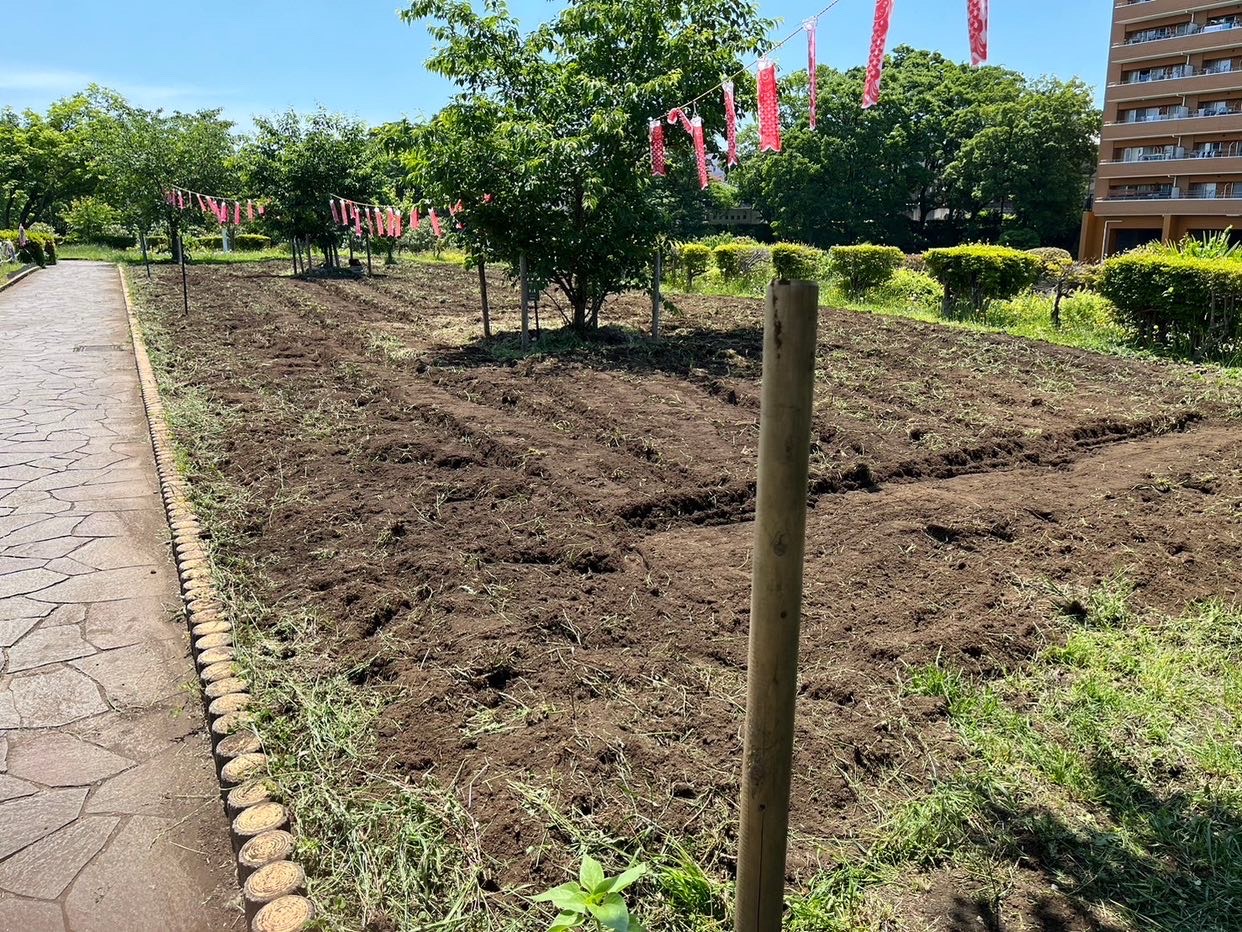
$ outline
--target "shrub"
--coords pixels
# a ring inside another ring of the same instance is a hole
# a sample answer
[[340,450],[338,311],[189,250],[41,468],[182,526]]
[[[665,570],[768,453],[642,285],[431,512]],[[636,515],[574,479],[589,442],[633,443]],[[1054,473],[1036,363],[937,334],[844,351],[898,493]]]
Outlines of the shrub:
[[137,236],[127,231],[115,227],[106,231],[96,234],[95,238],[88,240],[83,239],[82,241],[96,243],[115,249],[121,250],[134,248],[137,244]]
[[829,254],[829,267],[832,274],[841,279],[848,294],[857,295],[886,283],[906,258],[898,248],[865,244],[861,245],[834,247]]
[[241,250],[248,250],[259,251],[269,249],[272,244],[271,238],[267,236],[256,234],[236,234],[232,240],[234,248]]
[[52,234],[36,231],[27,231],[27,246],[23,248],[18,247],[19,235],[16,230],[0,231],[0,239],[6,240],[12,244],[16,252],[18,260],[24,263],[33,263],[42,267],[48,264],[55,264],[57,260],[55,238]]
[[741,281],[751,279],[766,271],[771,261],[769,250],[754,242],[739,241],[716,246],[712,253],[714,261],[724,281]]
[[771,254],[772,261],[777,279],[814,281],[819,279],[824,260],[823,252],[811,246],[791,243],[782,243],[773,247]]
[[884,302],[929,311],[933,311],[939,308],[943,300],[944,291],[941,285],[925,273],[899,268],[892,275],[888,281],[874,291],[875,296]]
[[1142,342],[1162,344],[1171,349],[1202,354],[1235,351],[1242,333],[1242,261],[1231,259],[1211,259],[1140,251],[1110,258],[1101,267],[1097,283],[1097,289],[1117,307],[1119,320],[1134,330]]
[[105,202],[93,197],[81,197],[73,200],[65,214],[65,220],[69,236],[77,242],[90,243],[106,243],[105,236],[116,227],[118,216],[117,211]]
[[1028,254],[1032,255],[1038,258],[1047,265],[1051,264],[1066,265],[1073,262],[1073,258],[1070,252],[1064,249],[1057,247],[1039,247],[1027,250]]
[[694,279],[706,272],[712,252],[707,246],[697,243],[688,243],[681,247],[679,253],[679,262],[684,272],[687,290],[692,288]]
[[910,271],[922,273],[926,273],[927,269],[925,254],[921,253],[915,253],[904,256],[903,267]]
[[1028,253],[1002,246],[969,245],[956,247],[930,250],[925,254],[929,273],[944,287],[943,312],[947,317],[958,313],[965,303],[977,316],[986,317],[987,304],[992,300],[1010,298],[1034,284],[1043,269],[1043,261]]

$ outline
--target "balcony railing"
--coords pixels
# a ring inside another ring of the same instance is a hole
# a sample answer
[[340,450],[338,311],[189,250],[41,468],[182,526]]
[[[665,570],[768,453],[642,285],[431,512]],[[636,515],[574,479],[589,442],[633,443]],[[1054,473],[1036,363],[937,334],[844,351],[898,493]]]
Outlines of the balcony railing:
[[1150,152],[1126,153],[1119,159],[1105,160],[1107,164],[1132,164],[1169,161],[1188,161],[1218,158],[1235,158],[1242,157],[1242,143],[1235,142],[1226,144],[1207,144],[1202,148],[1190,152],[1180,147],[1164,152]]
[[1125,37],[1123,44],[1127,46],[1178,38],[1205,33],[1214,33],[1226,31],[1242,27],[1242,19],[1233,19],[1205,25],[1191,22],[1174,26],[1168,26],[1142,30]]
[[1194,190],[1182,191],[1178,189],[1167,190],[1156,192],[1110,192],[1106,197],[1098,199],[1105,201],[1144,201],[1175,200],[1235,200],[1240,199],[1238,194],[1231,185],[1222,189],[1212,190]]
[[1242,107],[1213,106],[1194,110],[1183,107],[1177,107],[1162,113],[1143,113],[1139,111],[1128,111],[1122,119],[1111,125],[1142,123],[1236,115],[1242,113]]

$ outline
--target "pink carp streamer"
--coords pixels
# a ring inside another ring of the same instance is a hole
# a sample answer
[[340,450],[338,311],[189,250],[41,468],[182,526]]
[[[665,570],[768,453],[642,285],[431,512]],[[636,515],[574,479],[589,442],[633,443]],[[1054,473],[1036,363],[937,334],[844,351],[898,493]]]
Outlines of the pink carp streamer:
[[866,109],[874,106],[879,102],[881,90],[881,82],[884,58],[891,22],[894,0],[877,0],[869,62],[867,68],[863,102],[862,107]]

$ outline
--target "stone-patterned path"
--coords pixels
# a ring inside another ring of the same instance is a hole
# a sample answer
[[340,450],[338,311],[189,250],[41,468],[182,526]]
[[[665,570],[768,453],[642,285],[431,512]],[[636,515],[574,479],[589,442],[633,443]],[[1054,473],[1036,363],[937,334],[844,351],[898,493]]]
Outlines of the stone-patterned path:
[[174,571],[117,270],[99,263],[64,263],[0,293],[0,932],[212,932],[242,928],[229,840],[196,693]]

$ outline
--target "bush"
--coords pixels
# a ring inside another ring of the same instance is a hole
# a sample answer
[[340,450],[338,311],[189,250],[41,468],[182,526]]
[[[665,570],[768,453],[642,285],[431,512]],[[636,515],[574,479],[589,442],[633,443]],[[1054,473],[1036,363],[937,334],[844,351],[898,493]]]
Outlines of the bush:
[[122,250],[134,248],[137,244],[137,239],[133,233],[117,228],[112,228],[106,231],[96,234],[93,239],[81,239],[81,241],[95,243],[115,249]]
[[81,197],[73,200],[65,214],[65,218],[68,234],[74,241],[85,243],[108,243],[104,238],[117,226],[118,212],[109,205],[94,197]]
[[27,244],[25,248],[18,247],[19,235],[17,231],[0,231],[0,239],[6,240],[12,244],[16,252],[18,260],[24,263],[33,263],[42,267],[48,264],[55,264],[57,260],[55,236],[51,234],[37,231],[27,231]]
[[1032,255],[1038,258],[1047,265],[1053,264],[1060,265],[1067,265],[1073,263],[1073,257],[1069,251],[1058,247],[1039,247],[1027,250],[1028,254]]
[[832,274],[842,280],[847,293],[855,296],[886,283],[903,263],[905,257],[901,250],[891,247],[864,244],[860,245],[834,247],[829,254],[829,267]]
[[969,306],[976,316],[985,317],[988,303],[993,300],[1010,298],[1034,284],[1044,268],[1042,260],[1028,253],[1002,246],[970,245],[930,250],[925,254],[929,273],[944,287],[943,312],[947,317],[959,313],[964,305]]
[[936,311],[943,302],[944,289],[933,278],[925,273],[899,268],[892,275],[889,280],[873,292],[874,296],[886,303],[930,311]]
[[914,253],[905,256],[903,262],[903,268],[913,272],[926,273],[927,269],[925,254],[921,253]]
[[259,251],[271,248],[272,243],[272,239],[267,236],[256,234],[236,234],[232,240],[234,248],[239,250],[254,251]]
[[1162,345],[1178,351],[1208,354],[1237,352],[1242,334],[1242,261],[1231,259],[1212,259],[1138,251],[1110,258],[1101,267],[1097,283],[1097,289],[1117,307],[1120,322],[1132,328],[1142,342]]
[[717,246],[712,252],[713,258],[722,278],[727,281],[742,281],[754,278],[766,272],[771,260],[769,250],[755,242],[738,241]]
[[773,247],[771,254],[772,261],[777,279],[814,281],[820,278],[824,260],[824,253],[812,246],[790,243],[782,243]]
[[692,288],[694,279],[706,272],[712,254],[710,249],[706,246],[698,243],[689,243],[682,246],[679,251],[679,262],[684,273],[687,289]]

